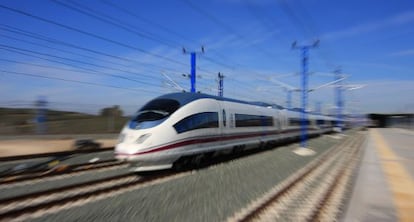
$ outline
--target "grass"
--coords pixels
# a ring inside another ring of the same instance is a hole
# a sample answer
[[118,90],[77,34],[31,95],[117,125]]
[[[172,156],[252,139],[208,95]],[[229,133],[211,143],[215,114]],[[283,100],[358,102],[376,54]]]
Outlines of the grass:
[[[84,134],[107,133],[118,133],[128,120],[128,117],[117,116],[115,117],[108,117],[81,113],[60,111],[48,110],[47,113],[47,119],[45,123],[46,129],[45,134]],[[0,135],[25,135],[36,134],[36,124],[35,120],[36,114],[36,110],[32,109],[22,109],[0,108]]]

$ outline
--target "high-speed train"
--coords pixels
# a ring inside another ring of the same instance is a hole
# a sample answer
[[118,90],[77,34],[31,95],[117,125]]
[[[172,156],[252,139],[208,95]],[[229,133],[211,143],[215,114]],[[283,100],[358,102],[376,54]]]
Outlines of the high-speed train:
[[[301,113],[262,103],[252,103],[220,97],[197,93],[172,93],[155,98],[142,107],[130,120],[121,131],[115,150],[115,155],[117,159],[131,162],[131,171],[147,171],[165,169],[175,167],[179,168],[192,163],[197,163],[203,159],[222,153],[239,152],[246,149],[261,147],[283,140],[300,136]],[[307,129],[308,135],[330,132],[334,126],[335,119],[327,116],[308,114]]]

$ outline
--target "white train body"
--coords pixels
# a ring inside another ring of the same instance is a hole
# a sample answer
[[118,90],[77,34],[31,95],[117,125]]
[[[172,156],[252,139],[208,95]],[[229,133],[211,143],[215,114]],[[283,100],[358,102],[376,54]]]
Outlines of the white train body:
[[[121,132],[115,151],[116,158],[130,162],[133,171],[147,171],[171,168],[176,161],[183,157],[192,157],[206,153],[213,154],[224,152],[230,152],[236,149],[247,149],[289,138],[300,136],[300,113],[283,109],[274,108],[263,105],[255,105],[245,102],[202,94],[190,93],[173,93],[156,98],[145,105],[125,126]],[[308,134],[321,134],[332,130],[334,118],[325,116],[308,114]]]

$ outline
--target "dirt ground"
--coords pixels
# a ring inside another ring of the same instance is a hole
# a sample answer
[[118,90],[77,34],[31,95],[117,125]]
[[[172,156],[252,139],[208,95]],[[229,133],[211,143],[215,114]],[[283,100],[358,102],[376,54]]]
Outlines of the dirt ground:
[[[65,151],[74,149],[73,145],[75,140],[71,139],[47,139],[42,140],[38,139],[18,139],[14,140],[0,140],[0,157],[22,155],[33,154],[53,152]],[[110,147],[115,145],[117,141],[116,139],[98,139],[94,141],[100,143],[101,143],[101,147]]]

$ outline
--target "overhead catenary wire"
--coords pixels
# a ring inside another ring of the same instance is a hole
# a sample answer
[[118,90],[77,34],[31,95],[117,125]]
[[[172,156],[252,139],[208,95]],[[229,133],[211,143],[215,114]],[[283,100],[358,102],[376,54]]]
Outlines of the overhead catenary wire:
[[[66,53],[80,56],[88,58],[91,58],[96,61],[99,61],[106,64],[113,64],[124,67],[129,68],[130,68],[129,66],[111,61],[105,61],[92,57],[81,54],[71,52],[71,51],[64,50]],[[39,46],[44,47],[49,49],[58,50],[62,50],[57,48],[51,47],[44,45],[32,42],[28,42],[30,44],[36,44],[36,46]],[[139,73],[139,76],[142,77],[150,78],[154,78],[153,76],[145,74]],[[72,66],[80,68],[86,70],[90,70],[92,69],[88,69],[82,68],[78,66],[71,65]],[[8,50],[11,51],[15,52],[18,50]],[[69,65],[70,64],[65,63],[65,65]],[[23,49],[19,51],[22,51],[26,49]],[[34,55],[34,51],[29,53],[33,53]],[[30,55],[25,53],[24,55]],[[65,60],[68,60],[68,58],[65,58]],[[56,62],[56,60],[53,60],[53,62]],[[24,42],[26,42],[27,41],[21,40]],[[0,34],[0,36],[4,36],[2,35]],[[42,59],[44,58],[42,57],[41,57]],[[41,53],[36,53],[39,54]],[[53,56],[48,56],[51,57]],[[12,39],[14,39],[13,37]],[[17,38],[16,40],[18,40]],[[21,52],[20,54],[22,54]],[[39,58],[38,56],[37,58]],[[83,61],[82,63],[84,63]],[[137,75],[136,73],[135,75]],[[63,60],[63,57],[62,58]]]
[[[113,2],[106,0],[101,0],[101,2],[122,12],[131,16],[152,26],[158,27],[160,29],[166,32],[176,36],[187,41],[188,42],[192,42],[193,44],[202,45],[201,43],[189,38],[186,36],[167,27],[157,23],[151,20],[147,19],[132,11],[118,5]],[[210,57],[205,57],[207,61],[221,66],[231,68],[229,69],[234,69],[235,67],[217,60]],[[222,58],[226,58],[223,55],[215,50],[208,50],[210,51]],[[185,44],[180,44],[183,45]],[[239,64],[234,64],[237,65]]]
[[16,41],[17,41],[29,44],[36,46],[41,46],[41,47],[50,49],[70,54],[87,58],[91,59],[95,59],[94,57],[78,53],[69,51],[69,50],[60,49],[43,44],[26,40],[10,36],[2,34],[0,34],[1,37],[9,39]]
[[[66,66],[75,68],[80,70],[70,70],[80,72],[78,71],[82,70],[82,73],[87,73],[95,75],[104,75],[134,82],[140,83],[146,86],[158,86],[158,85],[151,82],[144,81],[131,78],[114,74],[112,74],[106,73],[102,71],[98,71],[93,69],[80,66],[70,63],[68,63],[48,58],[45,58],[41,56],[38,56],[31,54],[16,50],[10,48],[6,48],[0,47],[1,50],[3,50],[23,55],[36,58],[47,61],[64,65]],[[6,62],[11,62],[35,66],[46,68],[61,69],[62,71],[61,67],[56,67],[48,65],[49,66],[36,64],[20,62],[9,60]],[[156,78],[156,76],[152,76],[152,78]],[[63,69],[67,71],[69,69]],[[4,60],[8,60],[6,59],[1,59]]]
[[73,64],[67,63],[60,61],[55,60],[46,58],[39,56],[35,56],[37,55],[30,54],[15,50],[7,48],[1,48],[0,46],[0,49],[6,51],[22,55],[39,59],[51,62],[60,64],[65,65],[69,67],[72,67],[86,71],[91,71],[93,72],[94,70],[87,68],[78,66]]
[[171,47],[179,47],[180,43],[171,43],[171,40],[166,40],[159,37],[154,37],[154,34],[152,33],[140,31],[135,26],[126,23],[118,19],[103,13],[81,4],[70,0],[70,4],[57,0],[48,0],[55,3],[63,7],[70,9],[87,16],[91,17],[107,24],[109,24],[115,27],[136,35],[140,37]]
[[[191,1],[189,0],[181,0],[185,3],[191,8],[199,13],[214,23],[220,26],[224,30],[234,35],[238,38],[241,39],[246,42],[249,42],[246,38],[238,33],[232,26],[228,25],[205,10],[200,7],[199,7]],[[255,44],[251,45],[267,57],[269,56],[273,57],[274,55],[271,53]]]
[[150,52],[141,48],[124,43],[105,37],[86,31],[67,25],[53,21],[53,20],[48,19],[38,16],[32,14],[24,11],[13,8],[0,4],[0,8],[31,18],[47,23],[72,31],[91,37],[104,41],[120,46],[140,52],[151,56],[157,58],[165,60],[169,62],[177,64],[186,66],[187,64],[181,62],[167,57]]
[[29,63],[25,62],[21,62],[13,60],[5,59],[0,58],[0,61],[4,61],[6,62],[19,64],[32,66],[50,69],[73,72],[85,74],[91,74],[100,76],[105,75],[111,77],[125,80],[133,82],[142,84],[148,86],[148,85],[157,86],[159,86],[155,84],[150,82],[146,82],[139,80],[134,79],[119,75],[100,72],[94,70],[86,71],[82,70],[82,72],[79,71],[81,70],[70,69],[59,67],[52,66],[48,65],[44,65]]
[[[277,19],[278,17],[273,16],[273,17],[265,10],[264,10],[262,5],[258,4],[253,4],[254,1],[250,0],[243,0],[250,14],[266,28],[270,30],[276,30],[280,29],[281,25],[277,23]],[[277,38],[283,40],[281,41],[279,40],[279,42],[283,42],[282,41],[287,42],[291,42],[292,37],[288,37],[286,36],[290,33],[286,32],[282,32],[284,33],[280,35],[277,35]],[[271,7],[272,11],[274,11],[273,7],[272,9]]]
[[16,47],[0,44],[1,49],[2,48],[11,49],[19,51],[28,52],[34,54],[40,55],[48,57],[52,57],[52,58],[64,60],[77,63],[104,69],[111,70],[119,72],[127,73],[143,77],[143,75],[139,73],[135,72],[131,72],[131,71],[114,68],[102,65],[99,65],[88,62],[78,60],[64,57],[60,56],[52,55],[47,53],[37,52],[32,50],[24,49]]
[[[19,10],[9,8],[9,7],[4,6],[0,5],[0,7],[2,7],[13,11],[14,12],[18,13],[34,18],[39,19],[42,21],[54,24],[64,28],[79,32],[83,34],[91,35],[94,37],[98,37],[96,38],[102,39],[98,36],[94,34],[89,33],[75,28],[64,25],[63,25],[59,23],[35,16],[28,13],[23,12]],[[106,39],[103,39],[104,40],[111,41],[109,42],[114,42],[114,41]],[[125,44],[121,43],[121,44],[125,46]],[[182,63],[178,62],[180,63],[178,64],[184,64]],[[116,43],[118,43],[117,41]],[[134,46],[133,48],[135,48]],[[211,59],[210,61],[212,61]],[[211,73],[213,73],[212,71]]]
[[[70,28],[71,30],[76,29],[74,30],[79,32],[79,31],[84,34],[86,33],[82,31],[81,31],[78,29],[69,27],[65,25],[63,25],[65,29],[66,28]],[[59,24],[57,23],[52,21],[46,20],[48,22],[52,22],[52,24]],[[215,64],[220,64],[220,63],[215,61],[211,59],[208,60],[217,63]],[[94,34],[91,34],[95,37],[98,37]],[[47,39],[41,38],[44,40],[49,40],[51,39]],[[40,17],[35,16],[33,17],[40,19],[38,18]],[[22,11],[18,10],[16,10],[20,13]],[[40,18],[42,21],[45,21],[45,19],[42,19]],[[212,72],[207,70],[205,71],[209,72],[214,73]],[[183,63],[178,63],[181,64],[185,64]],[[13,11],[16,9],[12,9]],[[2,7],[1,4],[0,7]],[[54,41],[52,42],[57,42],[55,41]],[[90,50],[89,50],[87,51],[92,51]],[[94,51],[92,52],[97,52],[95,51]],[[26,15],[25,13],[24,15]],[[31,15],[30,17],[32,17]],[[60,24],[59,26],[61,26]],[[67,43],[66,45],[68,45]],[[73,46],[72,44],[71,46]],[[78,46],[77,48],[79,48]],[[83,49],[85,49],[84,47]],[[164,67],[163,69],[165,69]]]
[[[229,62],[226,61],[228,60],[218,60],[218,62],[215,58],[207,57],[202,60],[216,64],[229,69],[233,69],[232,71],[234,71],[234,66],[232,66],[233,64]],[[243,80],[239,80],[235,79],[234,81],[236,85],[237,84],[240,85],[239,89],[247,89],[247,87],[250,91],[252,88],[256,88],[254,82],[250,81]],[[216,67],[212,68],[206,67],[204,62],[196,69],[201,70],[206,70],[206,71],[208,75],[212,74],[216,75],[218,71],[223,71],[221,70],[212,71],[212,69],[216,69]],[[257,74],[257,70],[251,70],[252,75],[253,74]],[[188,67],[188,63],[182,63],[187,67]],[[238,63],[235,69],[239,69],[239,65]],[[95,63],[99,61],[97,60],[93,61],[91,62]],[[90,66],[83,63],[82,67],[84,65],[86,66]],[[181,73],[184,71],[176,71]],[[79,54],[80,57],[83,54]],[[163,68],[164,70],[169,68]],[[127,60],[129,61],[127,62],[133,62],[131,61]],[[113,55],[111,56],[115,56],[117,55]],[[147,65],[151,65],[153,64],[149,64]],[[103,69],[105,68],[101,68],[99,69]],[[77,28],[76,25],[75,28]],[[80,67],[81,67],[81,66],[77,65]]]
[[157,91],[153,91],[145,89],[135,89],[117,86],[111,85],[85,81],[73,80],[57,77],[52,77],[29,73],[17,72],[0,69],[0,72],[7,74],[17,75],[22,76],[38,78],[53,80],[68,82],[80,84],[96,86],[100,87],[104,87],[120,89],[134,92],[139,93],[143,91],[144,91],[153,93]]
[[137,19],[151,25],[152,26],[158,27],[160,29],[168,33],[172,34],[185,40],[188,41],[198,44],[200,44],[197,42],[187,37],[187,36],[173,30],[169,28],[159,24],[151,20],[141,16],[139,14],[132,11],[126,8],[122,7],[115,3],[107,0],[101,0],[99,1],[124,13]]
[[[130,81],[139,83],[145,86],[153,86],[158,87],[160,86],[151,82],[147,82],[130,78],[127,77],[114,74],[110,74],[83,67],[77,66],[76,65],[62,62],[51,59],[43,58],[43,57],[25,53],[8,48],[4,48],[0,47],[0,49],[16,53],[41,59],[48,61],[57,63],[65,65],[71,67],[76,67],[77,69],[81,69],[83,74],[87,73],[101,76],[104,75],[111,77],[117,78]],[[17,63],[27,65],[35,66],[45,68],[59,69],[60,70],[79,72],[79,70],[67,69],[59,67],[49,66],[30,63],[21,62],[15,61],[8,59],[0,59],[2,61]]]
[[168,68],[164,66],[157,65],[152,63],[144,63],[140,61],[132,59],[111,54],[101,51],[99,51],[70,43],[59,40],[35,33],[31,32],[4,24],[0,24],[0,30],[2,30],[34,39],[57,45],[61,45],[67,47],[83,51],[97,55],[102,56],[109,58],[114,59],[121,61],[128,62],[136,64],[139,64],[143,66],[149,66],[165,70],[174,71],[179,71],[177,70],[172,68]]
[[[328,68],[329,69],[335,69],[338,65],[333,63],[330,59],[334,58],[333,54],[334,54],[330,47],[329,48],[329,43],[325,41],[324,43],[324,47],[317,51],[316,53],[320,55],[325,62],[325,64]],[[298,2],[298,5],[297,5],[301,12],[301,15],[307,17],[303,20],[305,20],[310,31],[314,36],[318,36],[319,37],[321,32],[320,31],[316,25],[312,17],[308,12],[308,10],[300,3],[302,2]]]
[[[304,15],[308,17],[305,19],[303,19],[299,16],[297,16],[293,9],[290,7],[289,3],[285,0],[279,0],[278,2],[282,9],[291,20],[293,23],[298,29],[302,31],[307,38],[318,38],[319,34],[311,16],[308,14],[304,7],[303,8],[300,3],[299,1],[298,8],[302,9],[301,13],[302,17]],[[325,51],[321,50],[323,51],[318,50],[317,54],[319,54],[325,62],[325,64],[330,70],[338,66],[333,63],[332,63],[330,59],[328,59],[332,56],[326,55]]]
[[[248,42],[245,37],[237,33],[233,28],[214,16],[208,12],[199,7],[195,4],[189,0],[181,0],[184,2],[191,8],[207,18],[216,24],[220,26],[225,30],[237,36],[237,38],[241,39],[244,41]],[[252,45],[254,46],[267,57],[269,56],[273,57],[275,56],[271,53],[270,53],[256,45]],[[220,61],[219,65],[230,69],[234,69],[234,68],[228,65],[222,64]],[[251,73],[258,74],[257,72],[253,71]],[[237,64],[238,66],[242,66],[243,65]]]

